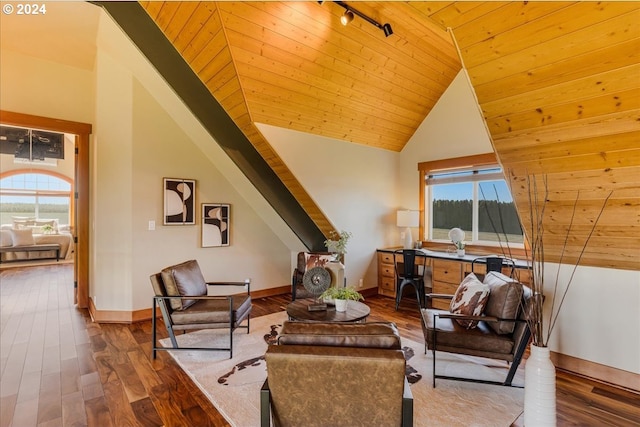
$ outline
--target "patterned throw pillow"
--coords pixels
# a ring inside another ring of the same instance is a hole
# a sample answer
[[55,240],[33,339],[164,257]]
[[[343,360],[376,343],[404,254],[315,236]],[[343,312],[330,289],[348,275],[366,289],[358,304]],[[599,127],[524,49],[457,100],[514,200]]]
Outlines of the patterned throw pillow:
[[[478,316],[482,315],[485,306],[489,297],[489,286],[483,283],[471,272],[459,285],[450,304],[450,312],[454,314],[459,314],[471,316]],[[478,321],[474,321],[461,319],[455,319],[460,325],[468,329],[476,328]]]
[[306,267],[305,272],[312,268],[317,267],[324,267],[326,263],[331,261],[334,258],[333,255],[327,254],[319,254],[305,253],[305,261]]

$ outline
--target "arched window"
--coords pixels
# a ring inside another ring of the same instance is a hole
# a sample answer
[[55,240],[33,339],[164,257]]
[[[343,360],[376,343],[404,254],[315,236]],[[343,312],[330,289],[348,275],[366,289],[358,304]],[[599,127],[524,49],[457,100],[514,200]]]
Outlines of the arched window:
[[12,217],[34,217],[38,219],[57,219],[59,225],[66,225],[70,224],[72,186],[71,180],[60,175],[55,175],[44,171],[35,173],[31,172],[13,171],[3,176],[0,180],[0,206],[1,224],[12,224]]

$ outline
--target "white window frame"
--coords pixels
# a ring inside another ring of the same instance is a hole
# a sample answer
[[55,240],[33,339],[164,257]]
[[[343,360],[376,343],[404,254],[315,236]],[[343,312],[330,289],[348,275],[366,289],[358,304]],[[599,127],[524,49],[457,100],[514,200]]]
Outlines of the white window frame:
[[[487,158],[491,158],[492,154],[473,156],[466,158],[451,159],[440,162],[448,162],[447,167],[431,169],[427,168],[436,162],[420,164],[419,169],[422,173],[422,194],[424,204],[423,211],[424,240],[435,243],[450,243],[447,239],[433,239],[433,225],[431,209],[433,202],[433,185],[469,182],[473,184],[472,221],[472,235],[467,237],[468,244],[492,247],[499,247],[507,243],[501,238],[501,242],[495,241],[479,240],[479,198],[481,194],[478,184],[488,181],[503,181],[509,187],[500,166],[497,162],[486,161]],[[524,248],[524,243],[520,243],[509,241],[508,245],[512,248]],[[446,178],[435,178],[436,184],[428,182],[438,175],[452,175]],[[456,173],[471,172],[477,172],[470,175],[455,176]],[[473,164],[472,162],[481,159],[481,164]],[[491,173],[482,173],[482,171],[496,170]]]

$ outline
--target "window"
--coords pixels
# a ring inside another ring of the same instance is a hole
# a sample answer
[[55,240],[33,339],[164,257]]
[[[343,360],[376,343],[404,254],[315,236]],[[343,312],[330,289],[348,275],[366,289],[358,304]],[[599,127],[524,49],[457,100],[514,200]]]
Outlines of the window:
[[57,219],[60,225],[70,224],[71,187],[71,183],[65,179],[43,173],[18,173],[0,179],[0,218],[2,224],[12,224],[12,217],[16,216],[31,217],[42,219]]
[[424,236],[426,240],[449,242],[448,233],[451,228],[458,227],[465,231],[465,239],[467,243],[485,245],[496,245],[509,243],[515,247],[522,247],[524,239],[515,205],[500,167],[496,165],[495,158],[493,162],[461,167],[459,162],[454,162],[455,167],[426,170],[421,163],[420,168],[424,178],[423,198],[424,202]]

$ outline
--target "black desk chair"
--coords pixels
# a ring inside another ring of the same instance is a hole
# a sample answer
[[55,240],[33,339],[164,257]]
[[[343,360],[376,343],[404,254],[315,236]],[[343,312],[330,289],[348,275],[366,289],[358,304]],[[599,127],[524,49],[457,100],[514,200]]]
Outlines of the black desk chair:
[[[396,297],[395,308],[397,311],[405,286],[410,285],[415,289],[419,305],[419,309],[424,308],[426,303],[425,292],[426,287],[431,288],[431,268],[427,264],[427,257],[422,252],[412,249],[402,249],[394,252],[394,263],[396,278]],[[398,255],[402,255],[402,263],[398,262]],[[428,281],[428,286],[424,283]]]
[[[499,256],[487,256],[483,257],[478,257],[472,260],[472,272],[477,275],[478,275],[474,270],[475,264],[486,264],[486,273],[493,271],[502,273],[507,275],[512,278],[514,278],[515,270],[515,261],[510,258]],[[481,275],[482,277],[479,276],[480,280],[485,276]],[[505,267],[508,271],[502,271]]]

